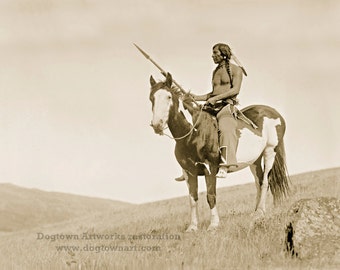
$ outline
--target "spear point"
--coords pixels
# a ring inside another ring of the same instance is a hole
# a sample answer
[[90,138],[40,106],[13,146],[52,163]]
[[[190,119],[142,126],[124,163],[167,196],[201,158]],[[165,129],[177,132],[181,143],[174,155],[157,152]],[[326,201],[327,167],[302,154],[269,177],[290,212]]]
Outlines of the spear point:
[[133,43],[136,48],[148,59],[150,59],[150,56],[145,52],[137,45],[134,43]]

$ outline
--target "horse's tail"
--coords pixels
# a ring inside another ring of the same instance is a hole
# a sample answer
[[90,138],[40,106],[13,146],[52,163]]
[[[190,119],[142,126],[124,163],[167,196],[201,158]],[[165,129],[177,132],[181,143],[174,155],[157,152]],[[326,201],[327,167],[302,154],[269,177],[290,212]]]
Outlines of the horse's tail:
[[279,143],[275,149],[276,154],[273,166],[269,174],[269,178],[268,180],[269,184],[274,200],[274,205],[282,201],[282,199],[288,196],[290,191],[290,181],[287,169],[286,163],[284,143],[282,137]]

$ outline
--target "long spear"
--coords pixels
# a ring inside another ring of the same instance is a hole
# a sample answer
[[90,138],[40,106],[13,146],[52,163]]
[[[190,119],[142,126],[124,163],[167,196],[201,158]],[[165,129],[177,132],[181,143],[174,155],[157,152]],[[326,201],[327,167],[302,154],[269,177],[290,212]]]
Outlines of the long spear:
[[[161,72],[162,75],[166,77],[167,73],[144,51],[138,46],[134,43],[133,43],[136,48],[145,56],[145,58],[152,62]],[[187,95],[188,93],[173,79],[172,81],[179,89],[183,94]],[[198,106],[200,106],[195,100],[191,97],[193,102]]]

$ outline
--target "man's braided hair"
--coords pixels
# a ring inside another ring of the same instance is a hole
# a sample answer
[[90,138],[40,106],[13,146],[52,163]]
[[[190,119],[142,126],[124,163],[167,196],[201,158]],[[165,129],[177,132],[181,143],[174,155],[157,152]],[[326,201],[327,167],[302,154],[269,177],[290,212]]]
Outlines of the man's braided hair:
[[224,60],[226,65],[226,69],[230,79],[230,82],[231,88],[233,87],[232,76],[231,76],[230,61],[232,54],[230,47],[226,44],[222,43],[218,43],[213,46],[213,49],[217,48],[221,53],[221,54],[225,60]]

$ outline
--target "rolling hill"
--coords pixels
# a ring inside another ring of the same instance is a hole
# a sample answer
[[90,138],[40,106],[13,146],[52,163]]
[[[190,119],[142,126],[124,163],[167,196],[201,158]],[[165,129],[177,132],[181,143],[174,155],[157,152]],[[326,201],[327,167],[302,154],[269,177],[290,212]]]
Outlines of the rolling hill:
[[[207,232],[210,215],[204,192],[199,194],[199,231],[195,233],[184,233],[189,221],[189,202],[187,196],[137,205],[133,205],[107,200],[25,189],[6,184],[0,186],[1,206],[0,218],[3,228],[7,228],[7,233],[0,234],[0,259],[3,269],[172,269],[322,269],[339,269],[340,260],[325,258],[315,258],[311,260],[291,259],[284,251],[285,229],[285,220],[287,211],[293,203],[303,198],[328,197],[340,197],[340,168],[309,172],[291,176],[292,191],[289,197],[279,206],[273,207],[271,196],[268,197],[266,218],[260,227],[250,228],[255,199],[255,184],[248,184],[223,188],[217,190],[217,204],[221,221],[220,228],[214,233]],[[8,216],[11,219],[4,223]]]
[[104,199],[92,198],[83,196],[54,192],[48,192],[36,189],[31,189],[19,187],[11,184],[0,184],[0,232],[12,232],[24,229],[30,229],[38,226],[39,227],[49,224],[53,224],[85,216],[92,215],[97,212],[101,212],[105,209],[111,209],[115,211],[131,205],[126,203]]

